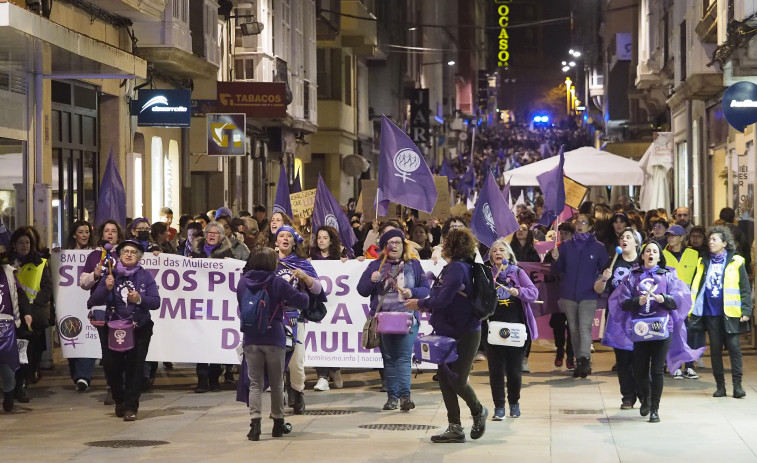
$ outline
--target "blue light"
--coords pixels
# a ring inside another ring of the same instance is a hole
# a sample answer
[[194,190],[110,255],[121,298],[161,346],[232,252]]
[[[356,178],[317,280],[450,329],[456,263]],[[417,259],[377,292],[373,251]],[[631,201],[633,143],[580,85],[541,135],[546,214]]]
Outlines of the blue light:
[[542,116],[542,122],[547,123],[549,121],[549,117],[547,116]]
[[537,122],[541,122],[541,116],[537,116],[539,115],[535,116],[534,115],[533,121],[539,123]]

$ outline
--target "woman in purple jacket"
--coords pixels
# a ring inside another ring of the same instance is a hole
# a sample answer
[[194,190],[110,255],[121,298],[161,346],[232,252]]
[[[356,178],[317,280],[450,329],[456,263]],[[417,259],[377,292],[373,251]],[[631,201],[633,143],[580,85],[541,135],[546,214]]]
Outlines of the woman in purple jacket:
[[[498,239],[492,245],[489,252],[498,298],[498,306],[494,313],[489,317],[488,322],[500,322],[519,323],[527,326],[530,340],[538,338],[538,329],[530,304],[538,298],[538,291],[525,272],[517,266],[517,260],[509,244],[503,239]],[[520,416],[519,400],[522,383],[522,365],[527,345],[518,346],[493,345],[487,342],[486,349],[489,368],[489,375],[493,401],[495,406],[493,420],[499,421],[505,418],[505,376],[507,376],[507,400],[509,404],[510,416],[516,418]]]
[[[413,258],[412,247],[404,239],[404,234],[401,230],[392,228],[384,232],[379,241],[379,245],[382,250],[380,257],[369,264],[358,282],[357,291],[361,296],[370,297],[371,315],[375,315],[380,302],[380,312],[411,312],[404,305],[404,301],[412,298],[423,299],[429,294],[429,283],[419,261]],[[388,398],[382,409],[408,411],[416,407],[410,396],[413,344],[418,332],[420,317],[415,313],[410,331],[406,334],[381,334],[381,350],[384,368],[384,377]]]
[[[117,417],[123,417],[124,421],[136,421],[142,387],[144,364],[153,330],[153,324],[149,311],[158,309],[161,301],[157,285],[152,275],[139,264],[144,251],[141,245],[135,241],[124,241],[115,249],[119,260],[106,277],[99,280],[88,301],[88,308],[106,305],[106,320],[131,320],[134,324],[134,347],[129,350],[122,352],[107,348],[111,374],[108,379],[115,405],[115,413]],[[106,326],[104,331],[106,337],[110,335],[111,328]],[[120,378],[126,378],[123,383]]]
[[430,296],[426,299],[411,299],[405,302],[405,307],[412,310],[431,312],[430,323],[438,335],[452,337],[457,341],[458,359],[448,365],[449,369],[439,368],[439,384],[447,413],[449,426],[445,432],[431,437],[431,441],[437,443],[465,443],[465,436],[461,423],[458,396],[464,400],[471,411],[473,422],[470,437],[475,440],[483,436],[488,412],[487,408],[480,403],[474,391],[467,381],[480,343],[481,331],[481,323],[474,313],[468,295],[472,291],[471,264],[475,258],[478,242],[468,229],[461,228],[449,231],[442,245],[441,253],[444,260],[448,262],[430,290]]
[[293,287],[284,279],[274,273],[278,265],[278,257],[272,249],[264,247],[258,247],[253,249],[248,261],[251,270],[245,273],[237,289],[238,301],[242,304],[242,297],[246,292],[258,290],[265,287],[268,293],[272,320],[269,329],[262,335],[255,337],[244,335],[243,346],[250,381],[249,400],[251,422],[248,440],[258,441],[261,433],[262,405],[262,395],[264,388],[264,375],[267,371],[271,389],[271,416],[274,421],[272,437],[280,437],[289,431],[285,429],[284,418],[284,385],[283,378],[285,366],[285,333],[286,313],[284,306],[294,307],[301,310],[308,306],[309,300],[307,293],[299,291]]
[[552,251],[553,262],[552,266],[553,272],[561,277],[560,297],[559,304],[567,318],[573,347],[577,358],[573,378],[585,378],[591,371],[591,361],[592,327],[597,305],[598,296],[594,290],[594,283],[608,261],[607,249],[595,238],[593,231],[594,219],[586,214],[579,214],[575,222],[576,232],[570,240],[563,242],[559,249],[555,247]]

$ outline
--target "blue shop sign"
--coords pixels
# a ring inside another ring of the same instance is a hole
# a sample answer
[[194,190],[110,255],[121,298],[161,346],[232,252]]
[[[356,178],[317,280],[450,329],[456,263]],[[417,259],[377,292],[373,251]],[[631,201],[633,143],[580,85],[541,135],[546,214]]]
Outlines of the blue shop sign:
[[168,127],[190,127],[191,117],[191,94],[189,90],[139,90],[137,100],[132,101],[131,114],[137,116],[137,126]]

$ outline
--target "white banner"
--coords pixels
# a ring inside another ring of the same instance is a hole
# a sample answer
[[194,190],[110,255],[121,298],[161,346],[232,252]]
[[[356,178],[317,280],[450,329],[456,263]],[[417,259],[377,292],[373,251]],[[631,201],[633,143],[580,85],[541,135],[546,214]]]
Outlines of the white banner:
[[[140,263],[152,273],[159,288],[162,301],[160,309],[150,312],[155,325],[147,360],[161,361],[234,364],[238,362],[236,348],[240,341],[236,288],[244,262],[232,259],[194,259],[168,254],[146,255]],[[369,300],[360,296],[355,288],[369,261],[350,260],[343,263],[339,261],[316,261],[312,263],[328,297],[326,318],[320,323],[307,323],[304,341],[306,349],[305,366],[317,366],[376,368],[382,366],[379,349],[366,350],[361,347],[359,340],[369,307]],[[89,291],[82,290],[77,284],[87,257],[92,251],[61,251],[53,254],[51,259],[57,316],[63,354],[67,358],[87,357],[99,358],[101,354],[97,330],[87,321]],[[431,261],[421,261],[424,269],[438,275],[444,265],[443,261],[436,265]],[[431,333],[427,314],[422,314],[419,333]]]

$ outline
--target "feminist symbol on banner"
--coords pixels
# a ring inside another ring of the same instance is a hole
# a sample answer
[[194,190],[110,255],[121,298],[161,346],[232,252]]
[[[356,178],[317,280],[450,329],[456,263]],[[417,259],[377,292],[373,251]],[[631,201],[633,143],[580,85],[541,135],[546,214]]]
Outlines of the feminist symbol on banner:
[[485,203],[482,208],[482,210],[486,224],[490,229],[494,233],[496,233],[496,229],[494,220],[489,203]]
[[332,214],[327,214],[324,220],[324,224],[333,228],[338,232],[339,232],[339,226],[338,219]]
[[396,153],[393,159],[394,167],[401,173],[395,173],[394,175],[402,178],[404,184],[408,180],[415,182],[410,176],[411,173],[416,171],[421,166],[421,159],[417,152],[409,148],[405,148]]

